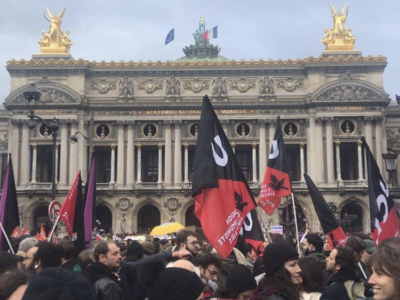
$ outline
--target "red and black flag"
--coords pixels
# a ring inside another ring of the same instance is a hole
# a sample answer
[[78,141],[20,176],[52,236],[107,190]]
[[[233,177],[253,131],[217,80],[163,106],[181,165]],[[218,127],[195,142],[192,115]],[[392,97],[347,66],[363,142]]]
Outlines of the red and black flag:
[[0,229],[0,251],[7,251],[10,247],[7,238],[9,241],[10,236],[15,228],[20,225],[20,219],[18,206],[17,195],[15,184],[11,155],[10,155],[4,179],[3,187],[0,202],[0,222],[4,230]]
[[242,171],[237,161],[230,144],[215,113],[207,95],[203,99],[203,100],[196,151],[194,161],[194,175],[193,180],[192,195],[195,200],[195,212],[196,216],[200,221],[205,235],[210,242],[217,250],[223,258],[228,257],[235,245],[246,217],[256,206],[256,204]]
[[79,171],[62,206],[59,213],[60,215],[60,220],[64,222],[69,238],[74,242],[75,248],[75,252],[79,253],[85,249],[84,205],[83,197],[82,192],[82,183],[80,171]]
[[343,230],[334,216],[328,205],[322,195],[309,176],[304,172],[304,177],[306,181],[313,204],[315,209],[322,228],[324,233],[327,235],[331,250],[334,249],[337,245],[344,246],[346,242],[347,238]]
[[288,171],[285,147],[282,132],[280,117],[278,116],[275,133],[270,152],[266,170],[259,198],[258,203],[262,209],[271,215],[276,208],[281,204],[281,197],[290,195],[292,190]]
[[373,240],[377,246],[384,240],[388,238],[400,236],[400,219],[397,213],[396,206],[389,192],[389,188],[385,181],[365,139],[362,140],[365,151],[367,163],[369,198],[370,209],[371,233]]

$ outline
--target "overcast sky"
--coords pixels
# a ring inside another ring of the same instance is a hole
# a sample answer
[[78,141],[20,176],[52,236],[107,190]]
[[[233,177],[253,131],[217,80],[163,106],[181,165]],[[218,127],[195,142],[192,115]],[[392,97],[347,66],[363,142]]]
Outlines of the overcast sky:
[[[43,16],[46,5],[52,13],[59,14],[63,7],[68,6],[63,18],[62,27],[63,31],[70,30],[70,37],[72,41],[71,54],[76,59],[82,58],[86,60],[107,61],[172,60],[183,56],[182,48],[194,43],[193,33],[197,29],[200,17],[205,16],[207,30],[218,25],[218,38],[210,41],[222,48],[221,55],[234,60],[302,59],[310,56],[319,57],[325,48],[321,41],[325,28],[331,29],[333,23],[330,12],[329,1],[337,10],[342,10],[344,4],[348,3],[349,13],[345,28],[352,28],[352,32],[357,38],[354,48],[362,51],[363,56],[374,55],[382,55],[388,58],[388,65],[384,73],[384,83],[386,91],[393,100],[396,93],[400,94],[398,70],[400,63],[400,0],[350,0],[346,1],[338,0],[202,0],[75,0],[0,0],[0,97],[2,103],[10,91],[9,75],[5,67],[8,59],[31,59],[32,54],[40,52],[38,41],[41,37],[41,30],[48,31],[49,23]],[[164,44],[167,33],[175,27],[175,41],[166,46]]]

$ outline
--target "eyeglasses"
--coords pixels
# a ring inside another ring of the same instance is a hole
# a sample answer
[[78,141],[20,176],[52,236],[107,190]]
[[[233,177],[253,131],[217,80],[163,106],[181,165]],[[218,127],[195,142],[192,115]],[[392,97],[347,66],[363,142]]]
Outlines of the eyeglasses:
[[207,268],[206,270],[210,273],[211,276],[216,276],[218,273],[218,271],[211,271]]
[[194,241],[190,243],[186,243],[189,244],[190,244],[194,246],[198,246],[200,243],[198,241]]

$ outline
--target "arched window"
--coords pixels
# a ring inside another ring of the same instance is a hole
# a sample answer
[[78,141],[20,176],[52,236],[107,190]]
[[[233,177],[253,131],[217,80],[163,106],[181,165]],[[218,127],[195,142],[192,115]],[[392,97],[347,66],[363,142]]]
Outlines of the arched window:
[[362,208],[359,204],[355,203],[347,203],[342,209],[340,215],[340,220],[341,226],[345,232],[360,232],[362,231],[362,227],[363,213]]
[[138,227],[138,233],[143,234],[148,234],[155,226],[160,225],[160,213],[156,206],[150,205],[146,205],[142,207],[141,207],[138,213],[138,224],[137,229]]
[[96,226],[98,230],[99,231],[103,234],[105,234],[111,232],[112,228],[112,215],[111,211],[107,206],[103,205],[99,205],[97,206],[96,206],[94,214],[95,214],[95,222],[94,226]]
[[185,225],[186,227],[190,226],[194,226],[197,228],[201,228],[201,226],[200,222],[195,215],[194,210],[195,209],[195,205],[191,205],[186,211],[185,216]]

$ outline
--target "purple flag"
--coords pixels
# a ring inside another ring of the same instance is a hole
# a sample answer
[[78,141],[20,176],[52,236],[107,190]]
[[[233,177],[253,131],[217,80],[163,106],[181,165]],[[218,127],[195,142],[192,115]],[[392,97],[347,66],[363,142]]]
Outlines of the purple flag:
[[93,152],[92,155],[91,167],[89,172],[88,177],[85,193],[85,208],[84,213],[85,235],[85,245],[88,249],[92,240],[92,233],[94,221],[94,211],[96,204],[96,171],[95,152]]
[[[16,189],[15,185],[13,169],[12,160],[10,155],[4,180],[1,198],[0,203],[0,221],[4,229],[5,233],[9,238],[15,227],[20,225],[18,205]],[[4,232],[0,229],[0,251],[8,251],[9,247],[6,237],[4,236]]]

